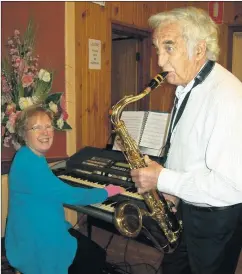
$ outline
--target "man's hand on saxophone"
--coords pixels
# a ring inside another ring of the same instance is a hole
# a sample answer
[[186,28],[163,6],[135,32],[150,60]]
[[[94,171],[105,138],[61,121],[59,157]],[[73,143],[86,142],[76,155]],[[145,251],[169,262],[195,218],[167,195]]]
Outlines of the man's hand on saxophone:
[[[163,168],[163,166],[152,160],[151,160],[146,154],[144,158],[146,165],[147,163],[147,167],[143,168],[135,169],[131,170],[132,181],[134,182],[139,194],[141,194],[149,191],[152,189],[156,189],[157,187],[158,178]],[[169,201],[175,205],[176,206],[172,207],[172,211],[175,212],[177,211],[176,208],[178,204],[179,200],[177,197],[168,194],[162,193],[162,194],[168,202]]]
[[142,194],[143,193],[151,190],[152,189],[156,189],[156,187],[159,175],[163,168],[164,167],[160,165],[154,161],[153,161],[146,155],[144,159],[148,167],[136,169],[131,170],[131,173],[132,179],[136,186],[138,190],[138,193]]

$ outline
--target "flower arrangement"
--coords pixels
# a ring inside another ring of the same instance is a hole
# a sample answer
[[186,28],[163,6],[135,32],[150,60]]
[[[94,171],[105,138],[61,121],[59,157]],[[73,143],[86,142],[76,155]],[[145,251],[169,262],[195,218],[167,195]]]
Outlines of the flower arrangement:
[[18,147],[18,145],[14,139],[15,130],[14,128],[16,119],[23,109],[34,104],[41,104],[45,107],[53,112],[53,123],[55,130],[66,130],[71,129],[70,125],[67,122],[68,115],[65,109],[65,104],[63,94],[63,92],[51,93],[53,78],[53,73],[42,68],[40,70],[38,67],[39,56],[34,56],[34,28],[33,21],[30,20],[23,38],[21,38],[19,30],[15,30],[13,36],[8,38],[7,44],[8,52],[8,56],[2,59],[1,84],[2,91],[1,94],[1,106],[2,144],[7,148],[12,143],[14,147]]

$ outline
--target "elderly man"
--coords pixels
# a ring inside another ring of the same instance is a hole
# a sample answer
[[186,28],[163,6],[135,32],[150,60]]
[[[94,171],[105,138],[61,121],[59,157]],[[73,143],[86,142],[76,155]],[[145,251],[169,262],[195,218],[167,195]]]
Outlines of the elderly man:
[[207,13],[202,10],[191,7],[186,7],[153,15],[148,21],[153,30],[153,43],[157,50],[159,66],[165,71],[169,72],[166,78],[169,83],[177,86],[175,99],[171,122],[164,153],[166,160],[164,167],[146,158],[148,167],[132,170],[131,175],[134,182],[140,193],[156,188],[165,194],[167,199],[172,199],[176,205],[183,222],[183,234],[181,243],[174,253],[165,255],[163,263],[163,274],[234,274],[242,244],[242,96],[242,83],[232,74],[216,62],[219,52],[217,27]]

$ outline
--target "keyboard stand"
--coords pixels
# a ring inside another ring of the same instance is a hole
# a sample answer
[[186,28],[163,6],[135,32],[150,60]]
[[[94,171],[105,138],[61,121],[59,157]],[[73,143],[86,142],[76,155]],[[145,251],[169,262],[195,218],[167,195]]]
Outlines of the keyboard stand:
[[[121,235],[114,225],[88,215],[87,218],[87,234],[90,239],[92,238],[92,226],[94,226],[105,230],[111,233],[113,233],[117,235]],[[138,237],[134,238],[129,238],[143,244],[147,245],[153,248],[155,248],[151,241],[144,235],[141,232],[140,235]]]

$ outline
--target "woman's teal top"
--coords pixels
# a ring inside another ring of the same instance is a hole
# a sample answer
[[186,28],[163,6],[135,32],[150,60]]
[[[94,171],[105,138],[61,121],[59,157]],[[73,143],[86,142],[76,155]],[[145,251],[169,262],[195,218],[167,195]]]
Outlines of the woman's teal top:
[[103,189],[88,189],[70,186],[62,181],[52,173],[44,156],[39,156],[32,152],[27,146],[23,146],[16,154],[11,167],[9,177],[9,203],[8,216],[6,230],[6,254],[10,264],[24,274],[67,274],[69,265],[71,265],[76,253],[77,245],[76,239],[70,235],[68,231],[70,224],[65,221],[65,217],[63,204],[80,205],[86,205],[103,202],[107,197],[107,191]]

